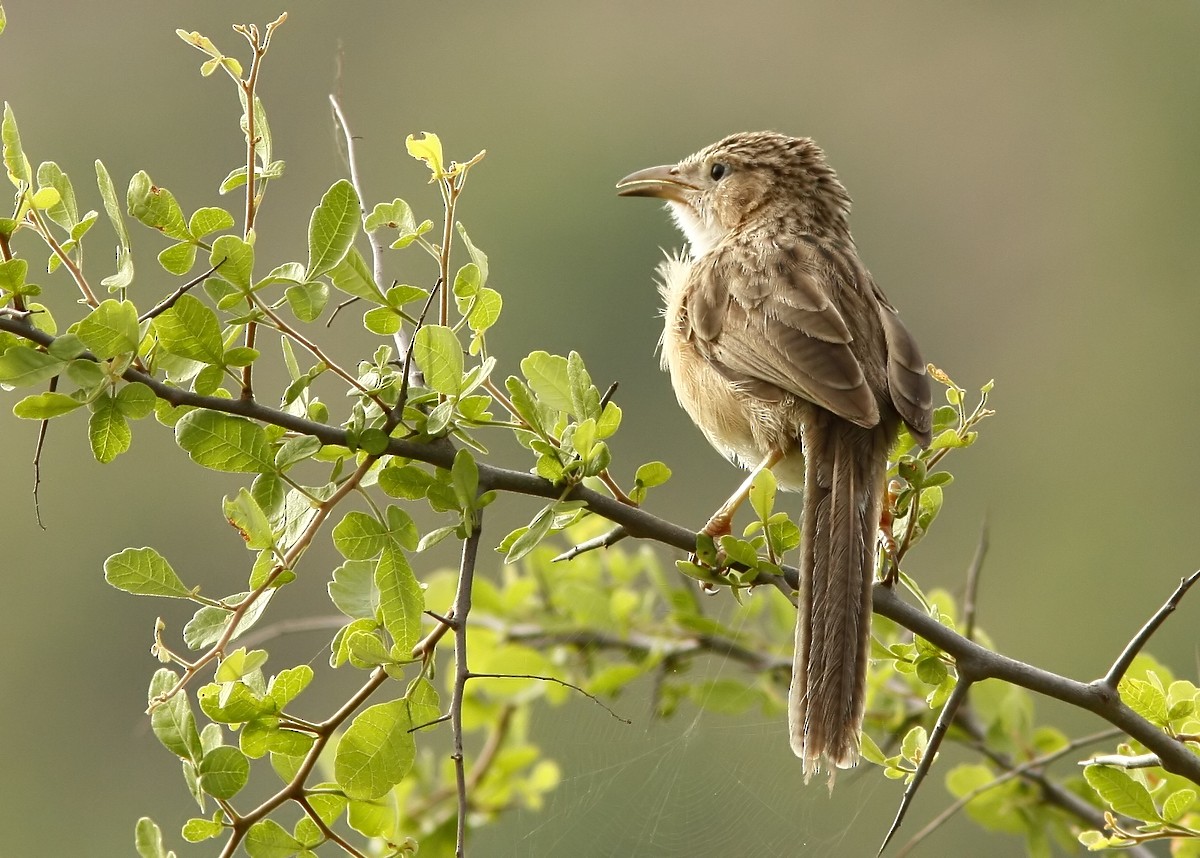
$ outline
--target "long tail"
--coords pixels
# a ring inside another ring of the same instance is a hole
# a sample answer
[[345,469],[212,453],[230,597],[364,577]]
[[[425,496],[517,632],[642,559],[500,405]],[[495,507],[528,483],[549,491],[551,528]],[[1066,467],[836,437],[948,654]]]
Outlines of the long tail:
[[871,592],[890,431],[881,426],[865,429],[823,411],[814,411],[803,425],[805,476],[800,575],[800,596],[789,707],[791,749],[802,759],[806,779],[820,769],[823,759],[841,769],[857,763],[865,702],[867,661],[870,641]]

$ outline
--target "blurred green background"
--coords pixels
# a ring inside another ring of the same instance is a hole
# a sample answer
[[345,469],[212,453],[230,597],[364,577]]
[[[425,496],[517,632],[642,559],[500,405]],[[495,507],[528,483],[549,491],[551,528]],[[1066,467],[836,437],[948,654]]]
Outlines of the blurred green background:
[[[616,379],[626,419],[614,451],[621,479],[645,459],[667,460],[676,477],[651,498],[654,513],[698,524],[738,480],[679,411],[653,351],[660,324],[650,271],[678,237],[656,205],[614,197],[614,180],[637,168],[674,160],[732,131],[769,128],[818,139],[857,201],[852,223],[862,255],[932,360],[969,389],[996,378],[995,409],[978,446],[951,460],[957,478],[933,537],[911,556],[908,571],[929,587],[959,588],[985,516],[993,538],[981,589],[980,621],[1005,653],[1082,679],[1097,676],[1200,556],[1200,459],[1195,450],[1200,197],[1200,8],[1191,2],[743,2],[457,3],[82,2],[14,0],[0,44],[0,96],[12,103],[30,160],[55,160],[74,177],[82,209],[101,207],[90,178],[94,158],[104,160],[119,190],[142,168],[187,207],[237,203],[214,190],[242,156],[236,97],[226,77],[200,78],[201,55],[177,40],[174,28],[202,31],[231,54],[246,56],[229,24],[292,16],[277,35],[260,86],[287,177],[271,186],[260,227],[259,259],[304,259],[304,227],[317,198],[342,172],[326,94],[339,90],[356,136],[370,202],[404,196],[422,216],[439,216],[423,167],[403,153],[404,135],[431,129],[460,160],[486,147],[460,212],[505,298],[505,314],[491,341],[504,377],[529,350],[580,351],[601,388]],[[89,460],[81,417],[53,424],[43,458],[42,531],[36,526],[30,493],[37,426],[11,417],[11,396],[0,411],[5,457],[0,605],[0,754],[4,771],[0,855],[130,855],[135,818],[152,814],[184,857],[213,851],[180,843],[177,827],[193,810],[173,760],[148,733],[143,716],[152,623],[161,611],[177,634],[186,608],[123,596],[102,582],[103,558],[129,545],[155,544],[185,576],[238,590],[246,552],[221,520],[219,501],[238,481],[198,471],[152,421],[136,426],[133,451],[104,468]],[[873,855],[900,793],[873,772],[843,778],[831,797],[821,785],[805,788],[779,719],[728,719],[687,710],[665,725],[647,721],[644,702],[621,700],[629,729],[582,702],[540,717],[546,750],[560,760],[565,780],[542,813],[513,814],[473,844],[473,856]],[[955,821],[916,854],[1019,855],[1019,842]],[[1152,650],[1194,680],[1198,605],[1191,600],[1154,639]],[[171,288],[152,260],[160,239],[132,223],[141,301]],[[323,636],[289,638],[271,666],[325,657]],[[322,611],[323,581],[289,591],[289,616]],[[111,271],[103,224],[93,235],[88,265],[94,282]],[[936,783],[916,802],[908,834],[947,802]],[[1039,700],[1037,712],[1082,733],[1097,723]],[[61,275],[46,281],[62,305],[70,286]]]

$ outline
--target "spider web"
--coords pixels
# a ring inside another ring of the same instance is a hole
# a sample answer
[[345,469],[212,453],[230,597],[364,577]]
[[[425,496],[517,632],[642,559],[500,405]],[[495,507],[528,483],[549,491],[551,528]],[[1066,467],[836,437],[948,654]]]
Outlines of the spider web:
[[[900,788],[867,774],[873,767],[840,773],[832,797],[821,774],[805,786],[799,763],[788,747],[783,714],[765,721],[760,713],[738,718],[707,712],[685,702],[670,720],[652,719],[649,688],[618,698],[613,709],[634,722],[630,727],[584,701],[541,712],[532,733],[548,756],[558,760],[563,780],[540,811],[511,811],[470,844],[474,856],[576,856],[580,858],[696,856],[874,856],[895,810]],[[716,657],[694,667],[688,678],[745,676],[740,666]]]

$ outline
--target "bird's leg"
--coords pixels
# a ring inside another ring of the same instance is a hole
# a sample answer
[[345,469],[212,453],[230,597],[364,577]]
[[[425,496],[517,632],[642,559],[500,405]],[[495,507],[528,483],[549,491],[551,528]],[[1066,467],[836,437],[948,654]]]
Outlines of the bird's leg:
[[703,533],[716,539],[731,532],[731,522],[737,510],[748,496],[754,480],[759,473],[774,466],[782,457],[782,452],[774,449],[769,451],[767,455],[750,473],[739,487],[711,517],[703,529]]
[[893,534],[895,504],[899,493],[899,482],[892,480],[886,487],[879,523],[879,537],[882,547],[881,581],[889,586],[895,583],[898,577],[898,565],[897,560],[898,546]]

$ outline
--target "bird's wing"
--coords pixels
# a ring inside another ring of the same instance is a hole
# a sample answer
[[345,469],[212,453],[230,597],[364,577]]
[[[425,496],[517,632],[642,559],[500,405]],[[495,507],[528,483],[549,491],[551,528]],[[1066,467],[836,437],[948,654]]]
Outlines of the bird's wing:
[[860,426],[871,427],[879,422],[878,405],[860,364],[849,345],[854,337],[837,306],[829,299],[833,289],[854,287],[833,281],[844,276],[820,257],[807,243],[796,239],[774,242],[764,249],[737,245],[713,251],[694,265],[687,291],[687,317],[697,348],[724,376],[749,395],[775,402],[787,393],[809,400]]
[[932,394],[924,360],[913,338],[901,321],[897,312],[876,287],[877,304],[887,347],[887,374],[890,397],[897,411],[908,426],[912,434],[922,445],[927,446],[931,441]]

